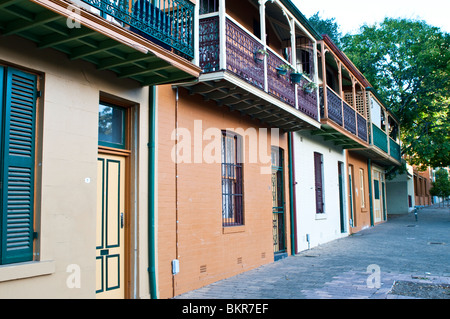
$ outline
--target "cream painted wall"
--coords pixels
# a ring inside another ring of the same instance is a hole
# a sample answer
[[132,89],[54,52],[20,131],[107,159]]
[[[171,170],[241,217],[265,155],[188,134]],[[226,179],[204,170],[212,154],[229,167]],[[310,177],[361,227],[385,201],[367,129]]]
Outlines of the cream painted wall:
[[[43,93],[40,103],[43,126],[39,134],[40,142],[38,146],[42,153],[42,159],[37,166],[41,176],[36,187],[42,189],[38,201],[37,215],[39,238],[39,262],[26,263],[25,265],[8,265],[0,266],[0,298],[95,298],[95,243],[97,163],[98,107],[100,92],[105,92],[138,104],[136,147],[131,171],[139,175],[137,188],[132,184],[131,202],[137,200],[136,205],[132,205],[133,222],[137,217],[140,229],[131,229],[133,239],[136,232],[139,243],[139,262],[136,266],[138,282],[137,297],[145,297],[149,295],[147,266],[147,224],[148,88],[143,88],[134,81],[117,79],[115,75],[106,71],[97,71],[93,65],[85,62],[68,60],[65,55],[50,49],[37,49],[33,43],[16,37],[7,37],[0,42],[0,63],[7,64],[26,70],[32,70],[44,74],[40,89]],[[67,281],[74,272],[66,272],[71,265],[79,266],[80,288],[68,288]],[[137,209],[138,215],[133,217]],[[132,271],[134,276],[134,264]]]
[[[338,161],[345,163],[344,151],[340,148],[335,146],[331,143],[324,141],[322,137],[311,136],[309,132],[296,132],[294,135],[294,152],[295,160],[296,204],[297,210],[296,214],[297,232],[297,252],[302,251],[347,235],[349,233],[341,233],[340,222],[339,195]],[[324,190],[325,214],[316,214],[314,175],[314,151],[323,154],[323,158]],[[346,223],[348,223],[346,204],[344,203],[346,217],[345,218]],[[307,240],[307,234],[309,234],[309,244]],[[344,165],[344,177],[346,170]],[[346,197],[344,193],[344,201]]]

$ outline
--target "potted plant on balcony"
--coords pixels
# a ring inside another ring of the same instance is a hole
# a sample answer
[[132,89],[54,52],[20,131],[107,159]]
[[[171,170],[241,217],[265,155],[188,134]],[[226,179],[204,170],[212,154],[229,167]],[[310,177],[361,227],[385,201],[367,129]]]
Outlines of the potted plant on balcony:
[[277,67],[276,68],[278,74],[281,75],[286,75],[289,69],[290,70],[293,68],[290,65],[286,64],[282,64]]
[[301,72],[291,72],[290,75],[291,81],[294,83],[300,83],[303,73]]
[[316,83],[314,82],[307,82],[303,87],[304,92],[309,93],[313,92],[318,87]]
[[268,56],[268,52],[266,50],[262,49],[257,49],[254,54],[254,58],[255,62],[259,63],[264,61],[264,56]]

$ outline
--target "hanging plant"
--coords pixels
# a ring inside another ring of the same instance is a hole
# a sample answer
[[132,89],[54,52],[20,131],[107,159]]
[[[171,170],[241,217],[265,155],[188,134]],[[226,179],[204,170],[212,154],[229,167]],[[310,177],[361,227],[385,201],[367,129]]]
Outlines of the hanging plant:
[[291,81],[294,83],[300,83],[302,77],[302,73],[300,72],[292,72],[290,75]]
[[255,62],[259,63],[264,61],[264,57],[267,56],[268,56],[268,52],[266,50],[262,49],[257,49],[254,54],[254,58]]
[[287,64],[283,64],[277,67],[276,68],[278,74],[281,75],[286,75],[288,71],[289,70],[293,68],[289,65]]
[[310,93],[314,91],[318,87],[316,83],[314,82],[308,82],[303,86],[303,90],[307,93]]

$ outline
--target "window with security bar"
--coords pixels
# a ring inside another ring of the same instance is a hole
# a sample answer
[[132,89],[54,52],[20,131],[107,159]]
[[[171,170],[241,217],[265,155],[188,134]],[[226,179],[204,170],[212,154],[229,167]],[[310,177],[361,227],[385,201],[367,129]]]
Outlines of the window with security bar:
[[229,226],[235,226],[244,225],[243,206],[242,164],[241,158],[242,156],[242,137],[232,132],[222,131],[222,150],[221,154],[222,158],[221,172],[222,176],[222,223],[224,227]]

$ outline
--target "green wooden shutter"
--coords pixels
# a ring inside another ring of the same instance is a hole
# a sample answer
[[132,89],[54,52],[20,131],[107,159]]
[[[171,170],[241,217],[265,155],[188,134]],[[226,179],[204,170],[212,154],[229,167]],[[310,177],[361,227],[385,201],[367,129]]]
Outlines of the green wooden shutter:
[[34,203],[34,176],[35,154],[35,129],[37,76],[11,68],[4,70],[5,78],[3,93],[4,101],[2,109],[3,116],[2,141],[2,163],[1,216],[0,227],[1,235],[0,239],[1,243],[0,260],[1,264],[29,261],[33,259],[33,225]]

